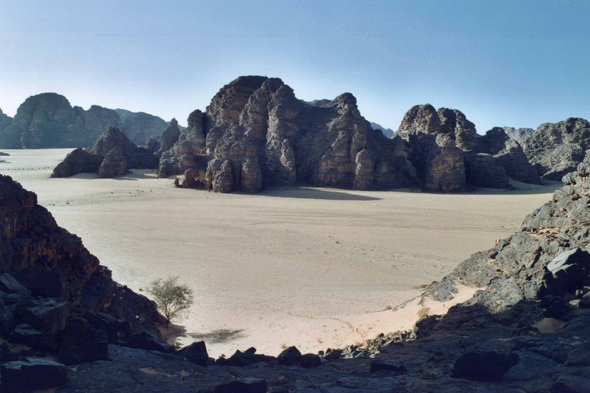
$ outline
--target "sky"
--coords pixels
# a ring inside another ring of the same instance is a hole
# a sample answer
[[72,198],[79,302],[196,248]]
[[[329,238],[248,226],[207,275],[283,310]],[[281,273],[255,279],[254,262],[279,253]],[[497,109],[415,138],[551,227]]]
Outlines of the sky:
[[92,104],[155,114],[167,120],[176,117],[182,125],[191,111],[205,108],[221,87],[243,74],[278,77],[293,88],[297,97],[306,100],[333,98],[346,91],[356,95],[361,113],[366,119],[396,130],[405,112],[418,103],[461,110],[476,125],[480,135],[494,126],[536,127],[542,123],[560,121],[570,117],[590,117],[590,1],[584,0],[425,0],[421,1],[339,0],[292,1],[270,0],[201,0],[197,1],[113,0],[0,0],[0,108],[11,117],[28,96],[51,91],[67,96],[71,104],[88,109]]

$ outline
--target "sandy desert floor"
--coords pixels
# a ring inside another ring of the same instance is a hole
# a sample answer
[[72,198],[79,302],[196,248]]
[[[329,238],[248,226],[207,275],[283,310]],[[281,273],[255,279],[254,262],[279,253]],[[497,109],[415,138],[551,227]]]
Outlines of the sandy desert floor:
[[[114,279],[141,293],[152,279],[178,276],[194,290],[196,300],[189,317],[178,323],[186,328],[186,335],[178,340],[183,344],[205,339],[211,356],[230,355],[236,350],[255,346],[260,353],[277,355],[285,345],[295,345],[303,351],[314,351],[357,343],[382,333],[412,326],[408,316],[385,310],[419,295],[419,287],[441,278],[472,253],[492,247],[496,240],[510,235],[518,228],[526,215],[549,200],[557,184],[542,186],[521,186],[515,191],[484,190],[469,194],[436,194],[405,192],[364,192],[317,188],[289,188],[269,190],[259,195],[221,194],[174,188],[172,178],[159,179],[150,171],[136,171],[119,179],[98,179],[88,173],[65,179],[49,179],[52,168],[72,149],[49,150],[3,150],[10,154],[0,166],[0,173],[11,176],[39,195],[39,202],[50,210],[59,224],[82,238],[87,248],[112,270]],[[405,314],[417,312],[410,308]]]

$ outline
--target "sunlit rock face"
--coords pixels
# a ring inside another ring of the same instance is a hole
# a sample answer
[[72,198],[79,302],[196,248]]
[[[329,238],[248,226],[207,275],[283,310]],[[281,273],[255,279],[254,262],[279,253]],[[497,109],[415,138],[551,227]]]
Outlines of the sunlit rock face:
[[415,167],[419,178],[427,188],[444,191],[462,190],[466,185],[479,187],[502,188],[510,188],[510,178],[526,183],[539,184],[539,178],[536,168],[530,164],[518,142],[509,138],[501,128],[493,128],[485,136],[477,138],[475,125],[468,120],[463,113],[455,109],[441,108],[436,110],[430,104],[414,106],[405,114],[397,134],[407,142],[410,160]]
[[360,189],[381,189],[419,185],[415,170],[409,161],[404,142],[397,138],[387,139],[381,131],[373,130],[360,113],[353,95],[346,93],[331,101],[323,100],[310,103],[297,99],[292,89],[280,79],[255,76],[238,78],[222,88],[215,96],[205,112],[195,111],[189,116],[187,129],[183,131],[175,145],[161,156],[159,170],[160,177],[183,174],[206,172],[206,188],[221,192],[241,191],[256,192],[267,186],[302,184]]

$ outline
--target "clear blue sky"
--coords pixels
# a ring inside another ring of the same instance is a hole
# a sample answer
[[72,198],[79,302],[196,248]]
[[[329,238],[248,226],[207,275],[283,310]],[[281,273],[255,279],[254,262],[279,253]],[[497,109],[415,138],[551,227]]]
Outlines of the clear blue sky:
[[494,126],[536,127],[543,122],[556,122],[572,116],[590,118],[590,0],[551,1],[537,0],[326,1],[236,0],[164,1],[0,0],[0,109],[13,116],[19,104],[30,95],[51,91],[65,95],[72,104],[87,108],[92,104],[152,113],[167,119],[177,117],[183,125],[192,109],[204,109],[218,89],[240,75],[263,75],[280,77],[295,90],[297,97],[306,100],[332,98],[346,91],[356,95],[362,114],[368,119],[397,130],[404,113],[416,103],[461,109],[482,133]]

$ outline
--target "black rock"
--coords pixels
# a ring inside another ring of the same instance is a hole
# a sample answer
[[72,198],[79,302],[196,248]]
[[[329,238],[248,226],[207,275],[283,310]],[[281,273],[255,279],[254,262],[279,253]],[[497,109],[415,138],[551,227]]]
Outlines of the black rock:
[[545,276],[545,281],[542,290],[542,295],[556,295],[560,296],[567,292],[572,292],[583,287],[584,278],[590,270],[590,254],[580,248],[576,248],[561,253],[547,264],[547,272]]
[[401,373],[406,371],[406,369],[402,363],[398,361],[394,360],[389,360],[375,359],[370,362],[370,372],[373,373],[379,371],[389,371],[394,372]]
[[62,298],[50,298],[48,299],[39,298],[18,304],[15,311],[16,322],[29,324],[34,328],[44,333],[54,333],[63,330],[65,326],[67,317],[69,313],[69,306],[67,301]]
[[148,350],[153,350],[163,352],[174,352],[174,348],[167,344],[163,339],[148,331],[144,329],[143,333],[131,335],[123,345],[133,348],[136,348]]
[[51,361],[38,359],[29,359],[25,361],[18,361],[5,363],[0,367],[2,386],[2,390],[6,392],[23,393],[65,385],[66,383],[66,369],[65,365]]
[[309,353],[302,356],[301,357],[300,361],[301,367],[306,368],[311,368],[316,367],[321,365],[321,359],[318,355]]
[[5,273],[0,275],[0,291],[7,293],[5,294],[19,293],[30,294],[30,291],[9,274]]
[[68,316],[66,321],[66,325],[62,333],[62,341],[63,347],[67,348],[72,345],[76,345],[87,340],[88,340],[91,327],[87,320],[77,314]]
[[505,354],[491,351],[489,352],[468,352],[459,357],[455,363],[450,377],[457,378],[463,378],[478,381],[495,381],[501,379],[508,370],[518,362],[519,358],[516,353]]
[[204,340],[199,342],[195,342],[175,353],[178,355],[188,359],[192,362],[201,366],[206,367],[208,362],[209,358]]
[[301,356],[302,356],[300,352],[295,346],[291,346],[283,351],[277,358],[279,364],[282,365],[288,366],[300,363]]
[[80,343],[79,346],[83,354],[84,361],[109,360],[108,353],[108,345],[107,332],[103,330],[95,329],[91,329],[88,335],[88,339]]
[[566,359],[565,366],[590,366],[590,348],[576,348],[569,352]]
[[35,347],[41,344],[42,338],[42,333],[34,328],[27,324],[18,324],[10,335],[10,341],[31,346]]
[[130,329],[129,324],[109,314],[98,312],[87,312],[83,316],[93,328],[99,329],[107,331],[109,343],[113,344],[117,344],[120,336],[130,334]]
[[58,361],[68,366],[82,363],[84,360],[84,354],[80,348],[76,345],[72,345],[66,349],[63,349],[59,352],[58,357]]
[[266,393],[267,389],[267,384],[266,380],[257,379],[253,378],[245,378],[240,380],[227,383],[215,386],[214,392],[217,393]]
[[579,305],[579,307],[584,308],[590,308],[590,292],[584,294],[580,300]]
[[7,351],[9,352],[4,352],[0,353],[0,363],[4,363],[13,361],[17,361],[19,358],[19,354],[14,352],[11,352]]

